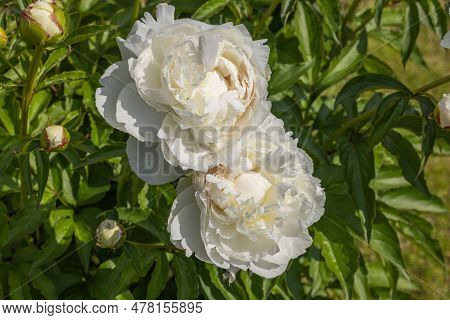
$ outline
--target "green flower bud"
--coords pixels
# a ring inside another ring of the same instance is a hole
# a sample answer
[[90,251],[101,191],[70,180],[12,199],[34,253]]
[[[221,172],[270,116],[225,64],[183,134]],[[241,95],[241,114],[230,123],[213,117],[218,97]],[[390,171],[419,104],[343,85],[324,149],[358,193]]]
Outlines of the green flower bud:
[[96,231],[97,246],[103,248],[116,249],[125,241],[126,237],[126,232],[122,225],[121,225],[116,221],[107,219],[102,222],[98,227]]
[[7,42],[7,35],[3,28],[0,27],[0,49],[4,48],[6,46]]
[[70,135],[66,128],[62,126],[57,125],[53,125],[44,129],[41,135],[41,147],[49,151],[61,151],[65,150],[68,146],[70,141]]
[[51,44],[56,43],[64,37],[66,25],[66,21],[62,2],[59,0],[37,0],[29,5],[21,14],[18,20],[18,25],[19,31],[24,40],[34,45],[44,44],[42,43]]

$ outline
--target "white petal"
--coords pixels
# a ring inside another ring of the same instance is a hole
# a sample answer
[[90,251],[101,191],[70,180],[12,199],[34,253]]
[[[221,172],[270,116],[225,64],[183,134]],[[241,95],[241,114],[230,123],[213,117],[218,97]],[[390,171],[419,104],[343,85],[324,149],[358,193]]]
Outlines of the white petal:
[[221,50],[220,39],[216,34],[207,33],[199,37],[199,46],[201,58],[206,71],[211,70],[217,62],[219,55]]
[[281,265],[274,264],[260,260],[256,262],[251,262],[250,265],[249,269],[254,273],[262,277],[269,279],[274,278],[280,275],[286,270],[287,266],[287,264]]
[[186,255],[189,256],[195,253],[195,256],[201,260],[207,262],[211,262],[206,252],[204,244],[201,237],[200,226],[201,226],[200,217],[200,209],[196,202],[195,191],[192,185],[182,191],[175,200],[172,206],[168,224],[168,231],[170,232],[172,241],[178,248],[186,250]]
[[157,11],[156,16],[157,14],[157,23],[163,26],[166,26],[174,23],[174,21],[175,7],[164,3],[157,5]]
[[123,124],[126,131],[140,141],[159,142],[157,135],[165,116],[165,113],[157,111],[147,104],[140,96],[134,82],[132,82],[123,88],[118,98],[116,111],[117,121]]
[[125,131],[124,125],[118,122],[116,118],[116,107],[120,92],[128,83],[132,81],[128,69],[128,63],[120,61],[107,68],[100,80],[101,87],[96,90],[95,99],[97,108],[99,112],[111,126],[122,131]]
[[162,154],[160,145],[159,143],[141,142],[134,137],[130,136],[127,142],[126,150],[131,168],[140,179],[151,185],[159,185],[174,181],[182,175],[182,171],[170,165],[164,158]]
[[440,45],[445,48],[450,49],[450,31],[448,31],[445,35],[443,39],[441,41]]

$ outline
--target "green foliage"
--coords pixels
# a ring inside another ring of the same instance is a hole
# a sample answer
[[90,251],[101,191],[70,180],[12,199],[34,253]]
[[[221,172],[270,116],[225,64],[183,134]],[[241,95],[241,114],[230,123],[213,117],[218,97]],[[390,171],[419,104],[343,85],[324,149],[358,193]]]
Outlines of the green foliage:
[[[423,169],[437,144],[441,153],[448,153],[449,134],[437,126],[431,115],[437,101],[429,93],[416,91],[400,81],[390,66],[370,45],[380,42],[392,48],[404,64],[426,65],[416,42],[420,33],[427,28],[441,37],[447,30],[447,14],[437,0],[411,1],[375,1],[372,6],[354,1],[297,0],[270,1],[252,0],[172,1],[180,18],[193,18],[215,24],[229,22],[244,24],[252,35],[269,40],[272,77],[269,86],[269,98],[273,103],[272,112],[280,118],[314,160],[315,175],[320,178],[327,195],[325,214],[311,229],[314,244],[303,256],[292,261],[284,274],[269,281],[241,270],[230,285],[223,270],[192,257],[171,246],[166,221],[175,195],[175,183],[162,186],[147,186],[133,174],[126,159],[125,144],[127,135],[111,128],[96,111],[94,97],[100,76],[109,65],[121,59],[115,37],[124,38],[132,26],[131,5],[122,1],[66,0],[68,36],[61,42],[47,47],[37,71],[35,93],[30,103],[27,139],[20,139],[22,87],[31,63],[33,49],[20,38],[15,21],[21,0],[0,4],[0,25],[9,34],[7,47],[1,50],[0,81],[0,297],[11,299],[176,299],[221,299],[412,298],[416,290],[426,290],[409,273],[400,244],[399,235],[425,252],[430,259],[425,265],[435,263],[445,268],[445,260],[439,244],[433,237],[433,224],[426,220],[428,216],[449,214],[441,201],[429,191]],[[105,218],[118,219],[126,228],[128,242],[114,251],[95,246],[95,229]],[[65,151],[49,153],[39,148],[39,135],[48,124],[64,125],[71,133],[70,145]],[[158,1],[145,1],[139,13],[152,12]]]

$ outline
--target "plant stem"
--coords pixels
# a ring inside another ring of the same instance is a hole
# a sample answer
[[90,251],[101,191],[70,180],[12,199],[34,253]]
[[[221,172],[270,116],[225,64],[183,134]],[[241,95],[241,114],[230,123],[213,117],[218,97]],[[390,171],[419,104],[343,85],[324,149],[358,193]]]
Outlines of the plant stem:
[[414,95],[417,95],[421,93],[426,92],[430,90],[440,86],[446,83],[450,82],[450,75],[446,75],[448,76],[443,77],[432,82],[418,89],[414,92]]
[[168,251],[169,252],[181,252],[181,250],[171,245],[169,245],[162,243],[143,243],[127,240],[128,243],[139,246],[144,246],[152,249]]
[[267,19],[271,16],[276,8],[282,1],[283,0],[273,0],[271,4],[265,12],[261,18],[258,22],[254,30],[253,35],[256,38],[259,34],[261,30],[260,30],[265,23]]
[[140,10],[140,0],[134,0],[132,16],[132,25],[138,19]]
[[[33,96],[36,83],[35,83],[37,71],[41,62],[42,55],[44,50],[44,45],[38,45],[35,49],[30,66],[29,67],[23,88],[21,108],[20,138],[20,142],[23,143],[27,136],[28,126],[28,117],[29,105],[31,101]],[[27,193],[25,183],[25,179],[22,165],[20,165],[21,187],[21,202],[22,204],[26,201]]]
[[328,149],[331,145],[332,142],[336,140],[349,129],[361,123],[366,121],[375,114],[377,109],[375,108],[374,108],[346,122],[333,133],[327,140],[323,145],[325,149]]

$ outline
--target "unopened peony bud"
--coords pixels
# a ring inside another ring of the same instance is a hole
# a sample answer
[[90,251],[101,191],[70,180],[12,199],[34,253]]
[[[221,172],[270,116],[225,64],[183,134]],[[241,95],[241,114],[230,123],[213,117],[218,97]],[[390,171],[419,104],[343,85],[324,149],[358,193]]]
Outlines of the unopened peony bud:
[[51,44],[55,43],[63,38],[65,31],[66,21],[61,0],[37,0],[28,6],[21,14],[18,21],[18,26],[20,33],[24,40],[34,45],[37,45],[45,43]]
[[119,247],[126,239],[126,232],[122,225],[120,225],[117,221],[108,219],[102,222],[98,227],[96,231],[97,246],[104,248],[115,249]]
[[450,94],[444,94],[437,107],[434,112],[434,116],[437,122],[442,128],[446,129],[450,129]]
[[7,37],[6,33],[3,28],[0,27],[0,49],[4,48],[6,46],[7,42]]
[[49,151],[61,151],[65,150],[68,146],[70,141],[70,135],[66,128],[62,126],[57,125],[53,125],[48,127],[42,132],[41,139],[41,147]]

